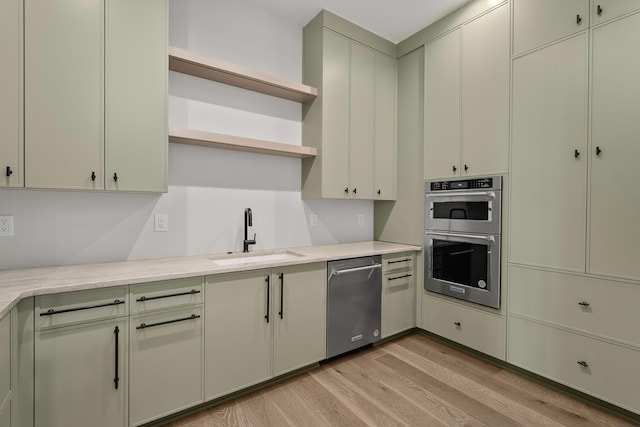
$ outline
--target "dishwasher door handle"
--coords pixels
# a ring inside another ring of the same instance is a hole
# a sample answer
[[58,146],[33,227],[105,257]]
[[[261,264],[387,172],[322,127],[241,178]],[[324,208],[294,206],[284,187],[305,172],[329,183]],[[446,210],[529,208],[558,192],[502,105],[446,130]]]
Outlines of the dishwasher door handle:
[[336,270],[332,272],[332,274],[337,276],[343,274],[351,273],[354,272],[370,270],[382,268],[382,264],[373,264],[373,265],[351,268],[340,270]]

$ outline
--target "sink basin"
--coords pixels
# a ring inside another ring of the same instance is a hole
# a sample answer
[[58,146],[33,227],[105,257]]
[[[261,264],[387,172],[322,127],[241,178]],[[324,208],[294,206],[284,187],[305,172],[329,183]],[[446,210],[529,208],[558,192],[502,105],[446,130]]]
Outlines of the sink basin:
[[226,258],[216,259],[212,260],[214,264],[222,266],[229,266],[249,264],[265,262],[279,261],[295,259],[299,258],[301,256],[296,254],[288,252],[284,252],[286,253],[269,254],[249,256],[242,256],[231,258]]

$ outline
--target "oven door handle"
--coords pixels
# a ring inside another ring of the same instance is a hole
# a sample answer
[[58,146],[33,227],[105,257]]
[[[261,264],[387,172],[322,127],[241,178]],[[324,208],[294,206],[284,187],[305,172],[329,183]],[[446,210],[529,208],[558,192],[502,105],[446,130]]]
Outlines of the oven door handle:
[[494,236],[490,235],[474,235],[468,234],[446,233],[436,233],[428,231],[426,235],[440,236],[447,237],[462,238],[478,240],[482,240],[494,242],[495,240]]
[[458,192],[444,193],[440,193],[426,194],[426,198],[433,197],[454,197],[461,196],[465,197],[472,196],[487,196],[495,199],[496,193],[492,191],[487,192]]

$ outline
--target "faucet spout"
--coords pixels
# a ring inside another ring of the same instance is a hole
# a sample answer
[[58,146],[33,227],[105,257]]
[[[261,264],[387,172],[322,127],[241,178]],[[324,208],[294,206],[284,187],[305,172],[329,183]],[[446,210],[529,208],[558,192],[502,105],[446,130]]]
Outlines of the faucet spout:
[[249,245],[253,245],[256,244],[256,234],[254,233],[253,239],[248,239],[248,227],[252,226],[252,211],[250,208],[246,208],[244,212],[244,233],[243,248],[243,252],[249,252]]

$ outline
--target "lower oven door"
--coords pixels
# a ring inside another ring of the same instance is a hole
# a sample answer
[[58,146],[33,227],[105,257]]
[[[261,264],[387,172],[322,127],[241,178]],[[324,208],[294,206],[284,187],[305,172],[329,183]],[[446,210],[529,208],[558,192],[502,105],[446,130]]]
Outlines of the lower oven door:
[[425,262],[425,290],[442,294],[498,309],[500,305],[500,235],[477,235],[426,231],[425,236],[425,253],[427,258]]

